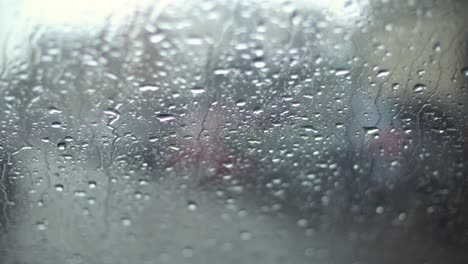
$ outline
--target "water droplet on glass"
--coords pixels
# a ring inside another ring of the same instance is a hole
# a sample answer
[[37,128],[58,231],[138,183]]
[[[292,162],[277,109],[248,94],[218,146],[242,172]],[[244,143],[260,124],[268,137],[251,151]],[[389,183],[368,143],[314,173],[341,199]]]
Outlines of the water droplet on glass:
[[404,221],[405,220],[407,216],[406,217],[406,213],[400,213],[398,217],[399,222],[400,221]]
[[310,132],[316,133],[318,132],[313,126],[309,125],[304,125],[306,126],[302,126],[302,127],[305,131]]
[[192,37],[189,37],[186,41],[187,44],[192,45],[201,45],[203,44],[203,40],[199,37],[195,36],[190,36]]
[[192,247],[188,247],[188,246],[184,248],[183,247],[182,254],[185,258],[189,258],[193,256],[193,249]]
[[75,197],[86,197],[86,192],[82,191],[83,190],[79,190],[74,192]]
[[197,210],[198,207],[196,202],[194,201],[189,201],[188,200],[187,205],[188,210],[193,211]]
[[131,220],[128,218],[125,218],[121,219],[121,224],[126,227],[130,226],[131,224]]
[[299,219],[297,222],[297,226],[302,228],[307,226],[308,225],[308,221],[305,219]]
[[57,146],[59,150],[64,151],[66,148],[66,143],[65,142],[61,142],[57,144]]
[[463,69],[462,67],[461,73],[462,73],[464,77],[468,77],[468,67],[464,67]]
[[346,75],[350,73],[350,71],[345,69],[337,69],[335,73],[335,76],[342,76]]
[[315,63],[317,64],[321,64],[319,63],[323,62],[323,58],[319,56],[315,59]]
[[385,30],[388,32],[393,31],[393,26],[394,28],[393,24],[386,24],[385,26]]
[[120,115],[121,114],[117,111],[111,108],[104,110],[103,112],[108,115],[113,116],[115,117]]
[[155,44],[161,42],[165,37],[165,35],[160,33],[157,33],[153,35],[150,38],[150,42]]
[[335,124],[336,128],[344,128],[345,126],[345,124],[340,122]]
[[176,118],[172,115],[168,114],[160,114],[158,115],[157,116],[158,120],[161,122],[166,122],[174,120]]
[[59,192],[62,192],[64,190],[64,186],[61,184],[56,184],[55,186],[55,190]]
[[90,189],[95,189],[97,184],[96,183],[95,181],[90,181],[89,180],[88,185]]
[[40,231],[46,230],[47,228],[47,221],[39,221],[37,222],[36,223],[36,229]]
[[59,114],[63,112],[59,110],[55,107],[49,107],[48,112],[49,110],[49,114]]
[[262,58],[258,58],[254,60],[253,64],[255,68],[264,68],[266,65],[266,63],[264,62]]
[[264,112],[263,109],[259,108],[255,108],[257,109],[254,109],[253,113],[256,115],[258,115]]
[[205,92],[205,89],[202,87],[195,86],[197,87],[193,87],[191,90],[192,94],[197,95]]
[[384,207],[380,206],[379,205],[376,209],[376,213],[378,214],[382,214],[384,211]]
[[363,128],[367,135],[377,135],[380,131],[381,130],[377,127],[365,127]]
[[420,93],[422,92],[427,88],[426,85],[422,84],[417,84],[413,87],[413,91],[416,93]]
[[236,102],[236,105],[240,107],[241,107],[246,105],[246,101],[242,100],[240,100]]
[[426,208],[426,213],[431,214],[435,212],[435,208],[432,206],[430,206]]
[[150,85],[147,85],[139,87],[139,89],[141,92],[154,91],[158,91],[159,89],[159,87],[158,86]]
[[71,256],[66,258],[65,263],[66,264],[83,264],[84,262],[84,261],[83,257],[79,254],[74,254]]
[[376,76],[379,78],[385,77],[389,75],[391,73],[387,70],[382,70],[378,71],[378,72]]
[[230,70],[228,69],[216,69],[215,71],[214,69],[214,74],[217,75],[225,75],[229,74]]
[[246,241],[251,239],[252,238],[252,234],[248,231],[241,231],[240,234],[240,239]]
[[50,126],[53,128],[62,128],[62,123],[58,122],[53,122]]

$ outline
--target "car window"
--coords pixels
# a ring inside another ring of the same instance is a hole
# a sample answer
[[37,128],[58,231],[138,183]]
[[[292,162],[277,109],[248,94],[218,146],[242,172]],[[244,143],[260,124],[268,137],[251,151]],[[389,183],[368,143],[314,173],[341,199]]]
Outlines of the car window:
[[178,1],[160,0],[117,1],[0,0],[0,262],[10,264],[247,263],[363,263],[432,263],[466,263],[467,230],[468,146],[467,103],[468,78],[466,12],[468,5],[465,1],[363,0],[298,1],[208,0]]

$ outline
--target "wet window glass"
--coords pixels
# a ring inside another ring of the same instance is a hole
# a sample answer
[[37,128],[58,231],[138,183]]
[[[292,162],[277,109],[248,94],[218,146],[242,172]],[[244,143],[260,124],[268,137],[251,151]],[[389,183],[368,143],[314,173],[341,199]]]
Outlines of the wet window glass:
[[417,264],[467,264],[468,227],[468,58],[467,1],[365,0],[294,1],[272,0],[116,1],[2,0],[0,4],[0,264],[112,264],[254,263]]

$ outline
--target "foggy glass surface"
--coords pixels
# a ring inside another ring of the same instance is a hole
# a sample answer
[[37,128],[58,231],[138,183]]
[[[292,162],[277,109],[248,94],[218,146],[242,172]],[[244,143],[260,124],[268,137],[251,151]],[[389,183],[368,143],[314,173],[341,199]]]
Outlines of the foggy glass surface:
[[468,1],[360,1],[356,0],[302,1],[200,1],[116,1],[0,0],[0,263],[13,264],[243,263],[392,264],[465,264],[468,260],[468,142],[468,56]]

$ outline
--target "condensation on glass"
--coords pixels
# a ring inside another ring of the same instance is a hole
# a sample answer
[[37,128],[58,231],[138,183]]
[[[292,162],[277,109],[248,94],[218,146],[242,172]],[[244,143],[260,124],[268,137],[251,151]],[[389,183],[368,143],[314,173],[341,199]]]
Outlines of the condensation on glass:
[[0,263],[12,264],[245,263],[347,263],[467,264],[468,228],[468,114],[467,1],[364,1],[352,0],[306,1],[200,1],[115,1],[1,0],[0,13]]

